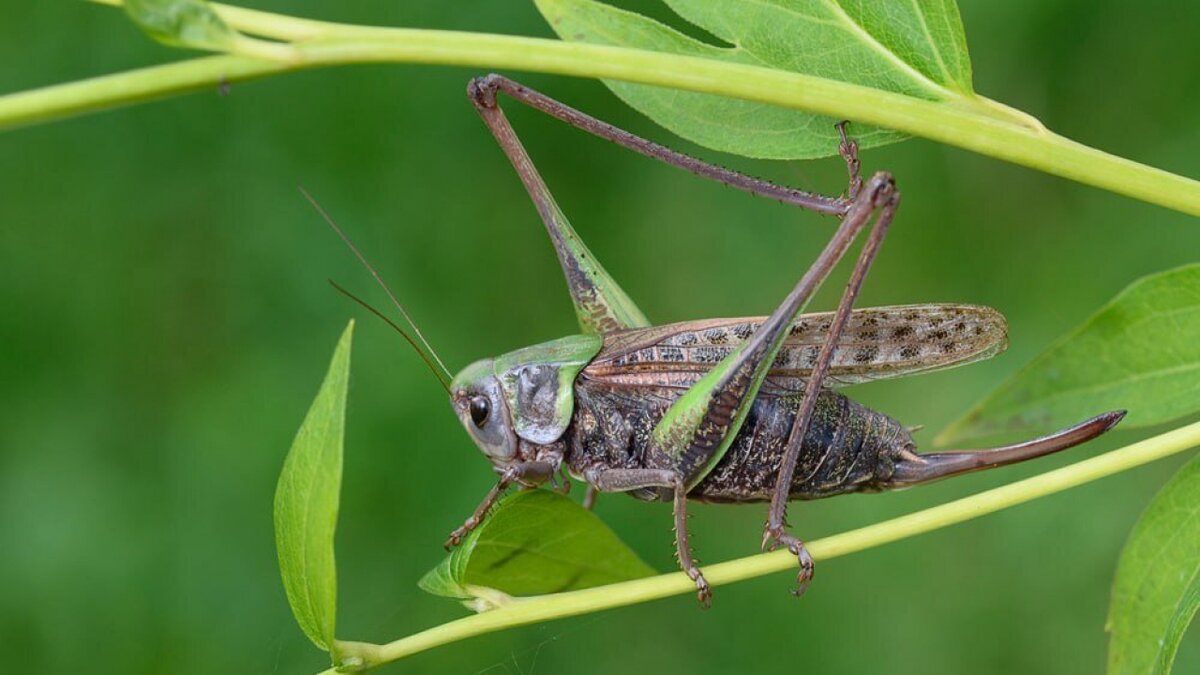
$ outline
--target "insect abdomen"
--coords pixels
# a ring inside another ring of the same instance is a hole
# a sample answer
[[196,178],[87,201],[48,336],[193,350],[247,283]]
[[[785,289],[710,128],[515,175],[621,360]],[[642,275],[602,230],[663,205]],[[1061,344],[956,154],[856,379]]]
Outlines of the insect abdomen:
[[[898,422],[828,389],[818,395],[814,416],[806,433],[792,483],[791,499],[814,499],[850,492],[873,490],[874,481],[890,477],[895,455],[912,444],[909,434]],[[650,443],[653,429],[680,391],[662,387],[583,387],[577,386],[576,415],[569,461],[573,467],[596,463],[612,468],[672,468],[672,458],[657,453]],[[728,451],[708,475],[688,493],[690,497],[711,502],[769,501],[803,391],[786,395],[759,395]],[[634,495],[646,499],[666,498],[666,491],[643,491]]]
[[[890,478],[897,453],[913,444],[908,432],[892,418],[867,408],[840,394],[825,389],[818,397],[812,420],[805,435],[793,477],[790,495],[792,499],[816,499],[850,492],[873,491],[876,481]],[[759,397],[734,442],[720,462],[689,495],[697,499],[716,502],[768,501],[773,492],[788,439],[793,427],[801,395]]]

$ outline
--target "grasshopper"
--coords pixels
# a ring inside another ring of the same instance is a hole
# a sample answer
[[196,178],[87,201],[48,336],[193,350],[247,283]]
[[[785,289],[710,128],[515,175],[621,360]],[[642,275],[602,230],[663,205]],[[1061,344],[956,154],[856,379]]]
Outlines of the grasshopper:
[[[475,362],[452,378],[418,330],[420,343],[405,335],[444,384],[457,417],[499,476],[498,482],[444,545],[451,549],[476,527],[507,488],[557,485],[561,473],[588,484],[584,504],[590,508],[597,492],[623,492],[647,501],[672,501],[678,565],[695,583],[700,604],[710,606],[711,591],[690,550],[686,517],[688,502],[771,502],[761,544],[764,550],[786,547],[799,561],[796,596],[805,592],[815,566],[802,541],[788,532],[785,518],[788,501],[896,489],[1043,456],[1093,439],[1119,423],[1125,411],[1110,412],[1033,441],[985,450],[918,454],[909,430],[891,417],[864,407],[832,388],[838,386],[953,367],[991,357],[1007,347],[1007,324],[999,311],[975,305],[933,304],[851,309],[894,216],[901,196],[887,171],[861,178],[857,145],[839,123],[840,151],[850,180],[844,196],[830,197],[786,187],[703,162],[617,128],[498,75],[471,80],[467,94],[517,172],[544,223],[561,264],[582,333]],[[836,217],[841,222],[823,251],[771,316],[651,324],[580,239],[556,203],[496,100],[499,93],[631,150],[747,192]],[[870,229],[835,312],[804,315],[805,305],[861,232]]]

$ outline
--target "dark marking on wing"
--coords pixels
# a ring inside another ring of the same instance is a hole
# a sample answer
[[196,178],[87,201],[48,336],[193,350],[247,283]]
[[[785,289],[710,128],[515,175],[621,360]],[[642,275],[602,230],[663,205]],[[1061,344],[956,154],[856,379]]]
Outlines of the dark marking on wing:
[[[1007,346],[1007,325],[1002,315],[994,309],[976,305],[932,304],[858,309],[853,312],[834,352],[827,382],[832,387],[953,367],[994,356]],[[616,332],[606,335],[603,349],[583,372],[584,377],[619,384],[635,384],[686,388],[752,336],[765,317],[750,317],[692,321]],[[795,321],[766,379],[771,388],[793,391],[803,387],[827,334],[833,313],[804,314]]]

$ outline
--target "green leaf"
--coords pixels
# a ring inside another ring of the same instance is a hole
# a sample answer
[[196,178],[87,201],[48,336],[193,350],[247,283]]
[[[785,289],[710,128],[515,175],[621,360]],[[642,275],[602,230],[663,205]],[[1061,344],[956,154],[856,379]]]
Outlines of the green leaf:
[[336,612],[336,574],[334,552],[334,536],[338,512],[343,460],[343,435],[353,327],[352,320],[340,338],[325,378],[305,418],[286,458],[277,485],[274,503],[274,519],[277,550],[282,578],[290,606],[302,630],[319,647],[327,651],[333,646]]
[[166,45],[220,51],[231,48],[240,36],[220,18],[207,2],[200,0],[124,0],[124,10],[140,28],[154,39]]
[[1111,634],[1108,664],[1108,675],[1169,674],[1182,636],[1200,605],[1200,459],[1199,455],[1185,465],[1153,499],[1136,524],[1121,556],[1115,580],[1107,627]]
[[[858,84],[930,100],[949,101],[977,101],[972,89],[970,62],[961,20],[954,0],[721,0],[664,0],[679,16],[731,45],[719,46],[696,40],[654,20],[592,0],[534,0],[544,17],[563,40],[616,45],[768,67]],[[758,158],[789,159],[835,155],[839,141],[832,118],[757,103],[643,85],[606,81],[607,85],[625,102],[680,136],[710,148]],[[856,125],[852,131],[864,148],[904,139],[901,133]]]
[[432,594],[462,599],[482,596],[482,589],[494,589],[510,596],[529,596],[575,590],[652,575],[656,572],[640,559],[595,515],[561,494],[548,490],[526,490],[506,497],[494,508],[490,517],[466,538],[462,544],[419,581],[420,588]]
[[1156,425],[1200,411],[1200,265],[1193,264],[1145,277],[1131,284],[1094,315],[1023,368],[939,436],[937,444],[1027,428],[1047,430],[1067,425],[1107,410],[1129,409],[1122,428]]

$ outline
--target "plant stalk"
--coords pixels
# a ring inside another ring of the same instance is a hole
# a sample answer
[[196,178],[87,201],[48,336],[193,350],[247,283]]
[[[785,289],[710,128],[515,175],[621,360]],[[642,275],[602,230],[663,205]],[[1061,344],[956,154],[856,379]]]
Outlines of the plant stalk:
[[[1200,217],[1200,182],[1099,151],[1052,133],[1024,114],[982,97],[965,97],[950,101],[931,101],[837,81],[754,66],[619,47],[536,38],[453,31],[355,26],[302,19],[220,5],[214,7],[232,27],[249,33],[291,42],[287,59],[271,60],[235,55],[212,56],[0,96],[0,129],[32,124],[304,68],[371,62],[417,63],[531,71],[633,82],[712,94],[798,109],[893,129],[984,154]],[[119,4],[113,0],[98,0],[105,4]]]
[[[917,512],[811,542],[807,546],[815,560],[827,560],[956,524],[1146,464],[1200,445],[1200,421],[1066,467]],[[535,598],[514,599],[512,603],[483,613],[452,621],[382,645],[340,641],[335,648],[341,662],[350,657],[362,664],[343,671],[368,670],[431,648],[490,632],[695,592],[695,585],[683,572],[679,572]],[[719,586],[776,572],[795,570],[795,556],[784,549],[703,567],[710,585]]]

